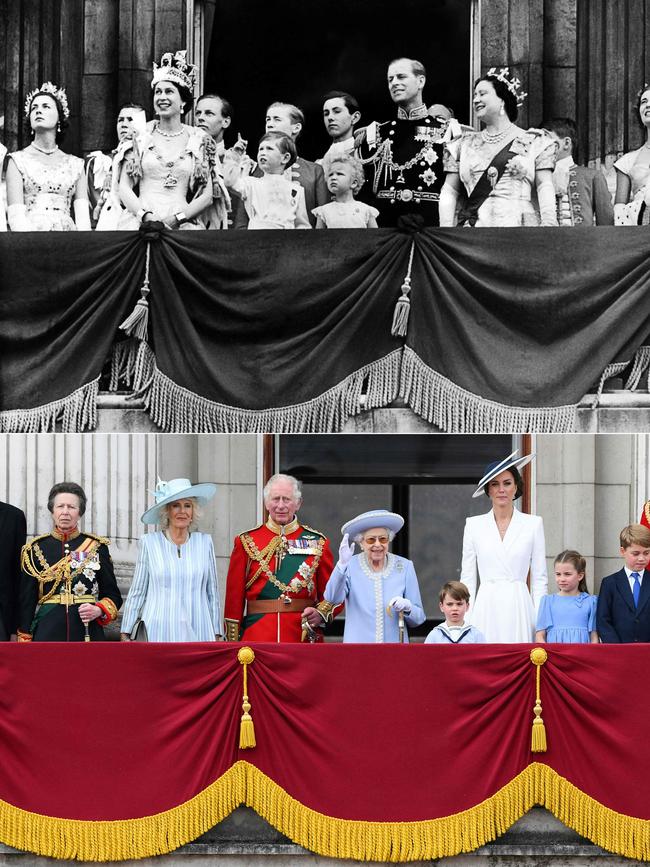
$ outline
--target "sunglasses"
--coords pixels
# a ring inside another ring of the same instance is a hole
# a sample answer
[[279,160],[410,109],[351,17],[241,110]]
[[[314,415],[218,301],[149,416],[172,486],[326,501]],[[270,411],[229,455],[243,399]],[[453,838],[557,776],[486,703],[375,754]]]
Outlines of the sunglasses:
[[364,538],[364,542],[371,545],[377,542],[381,544],[387,544],[389,541],[389,537],[386,535],[382,535],[380,536],[368,536]]

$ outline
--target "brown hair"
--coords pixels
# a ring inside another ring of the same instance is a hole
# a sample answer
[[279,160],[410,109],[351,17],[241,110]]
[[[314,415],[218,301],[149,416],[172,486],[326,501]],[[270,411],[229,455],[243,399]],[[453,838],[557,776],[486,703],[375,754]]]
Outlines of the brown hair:
[[453,600],[469,602],[470,596],[469,591],[466,585],[459,581],[453,580],[444,584],[439,593],[439,599],[440,603],[443,603],[446,595],[449,595]]
[[79,503],[79,513],[80,517],[85,514],[87,502],[87,497],[82,487],[78,483],[64,481],[53,485],[48,495],[47,508],[53,514],[54,502],[57,495],[65,493],[77,496]]
[[626,549],[634,545],[639,545],[645,548],[650,548],[650,529],[638,523],[633,523],[623,528],[620,533],[620,544],[621,548]]
[[575,550],[567,549],[558,554],[554,561],[554,565],[565,563],[570,563],[578,573],[582,575],[577,588],[579,592],[588,592],[586,580],[586,561],[584,557]]

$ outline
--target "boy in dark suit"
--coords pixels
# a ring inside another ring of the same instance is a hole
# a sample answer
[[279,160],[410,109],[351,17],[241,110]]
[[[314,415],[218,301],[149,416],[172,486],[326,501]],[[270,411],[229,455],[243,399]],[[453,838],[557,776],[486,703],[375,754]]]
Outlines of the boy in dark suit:
[[650,642],[650,572],[647,567],[650,560],[650,529],[640,524],[631,524],[622,530],[620,536],[620,549],[624,564],[621,570],[604,578],[601,584],[597,608],[597,631],[602,643],[619,643]]

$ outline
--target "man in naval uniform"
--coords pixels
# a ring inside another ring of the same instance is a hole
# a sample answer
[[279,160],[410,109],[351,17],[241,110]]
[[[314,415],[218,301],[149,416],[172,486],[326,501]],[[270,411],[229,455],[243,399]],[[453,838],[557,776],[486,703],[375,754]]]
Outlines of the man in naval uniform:
[[[232,641],[298,642],[306,638],[321,638],[320,628],[330,618],[333,606],[323,602],[323,593],[333,568],[333,559],[328,539],[320,532],[300,523],[295,516],[302,502],[299,482],[291,476],[276,473],[264,487],[264,502],[270,516],[265,524],[240,534],[235,539],[227,576],[224,614],[226,639]],[[310,620],[313,630],[303,627],[303,611],[313,607],[317,608]]]
[[419,61],[400,57],[389,64],[387,77],[389,93],[397,108],[397,119],[379,124],[374,122],[359,133],[357,143],[365,168],[369,191],[365,195],[365,200],[380,211],[378,227],[395,226],[399,216],[416,213],[422,216],[427,226],[439,226],[438,201],[444,178],[442,163],[443,142],[450,138],[457,125],[455,121],[431,116],[422,98],[426,77],[425,68]]
[[106,538],[79,531],[78,524],[86,509],[86,496],[80,485],[70,482],[62,482],[53,486],[48,497],[48,509],[52,515],[54,527],[50,533],[36,538],[24,546],[21,558],[22,570],[18,617],[18,641],[95,641],[105,639],[102,627],[115,620],[122,600],[116,581]]

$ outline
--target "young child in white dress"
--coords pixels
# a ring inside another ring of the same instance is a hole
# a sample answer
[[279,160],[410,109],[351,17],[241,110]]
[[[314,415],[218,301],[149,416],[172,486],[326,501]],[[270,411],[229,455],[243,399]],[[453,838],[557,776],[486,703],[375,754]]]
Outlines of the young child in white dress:
[[360,160],[351,154],[343,154],[324,160],[323,166],[328,189],[333,197],[333,202],[315,208],[311,211],[317,218],[316,228],[377,228],[378,210],[355,199],[364,182],[364,171]]
[[586,567],[585,559],[577,551],[565,550],[559,554],[555,560],[554,567],[555,578],[558,589],[558,594],[546,595],[541,598],[537,620],[535,638],[536,642],[565,643],[598,643],[598,635],[596,629],[596,610],[597,598],[587,592],[585,573]]
[[465,623],[465,617],[468,611],[470,595],[467,587],[464,583],[457,581],[450,581],[443,586],[439,594],[439,607],[445,618],[445,623],[437,625],[426,637],[425,643],[440,644],[466,644],[485,643],[485,638],[482,632],[476,627]]
[[304,191],[301,185],[285,177],[285,171],[297,160],[296,145],[289,136],[278,132],[267,132],[260,140],[258,147],[257,164],[262,173],[261,177],[248,174],[251,162],[237,145],[225,153],[223,167],[225,185],[236,191],[242,198],[249,220],[248,229],[311,229],[305,205]]

